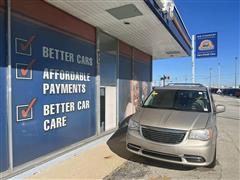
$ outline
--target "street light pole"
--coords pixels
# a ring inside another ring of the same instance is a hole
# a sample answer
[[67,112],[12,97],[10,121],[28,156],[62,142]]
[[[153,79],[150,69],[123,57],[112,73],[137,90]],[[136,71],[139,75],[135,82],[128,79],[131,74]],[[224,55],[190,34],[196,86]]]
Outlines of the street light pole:
[[209,68],[210,76],[209,88],[211,88],[211,74],[212,68]]
[[235,88],[237,88],[237,59],[239,58],[235,57]]
[[221,88],[220,79],[220,62],[218,62],[218,88]]

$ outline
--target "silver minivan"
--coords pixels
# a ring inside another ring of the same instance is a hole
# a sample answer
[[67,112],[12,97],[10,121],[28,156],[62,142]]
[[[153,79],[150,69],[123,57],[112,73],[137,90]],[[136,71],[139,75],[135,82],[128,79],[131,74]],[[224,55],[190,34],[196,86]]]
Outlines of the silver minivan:
[[222,105],[215,105],[211,94],[208,88],[200,84],[178,84],[174,83],[164,87],[154,89],[136,113],[131,118],[129,121],[126,139],[126,145],[128,150],[136,154],[150,158],[180,164],[194,166],[201,166],[214,167],[216,162],[217,129],[216,122],[216,113],[224,112],[226,108]]

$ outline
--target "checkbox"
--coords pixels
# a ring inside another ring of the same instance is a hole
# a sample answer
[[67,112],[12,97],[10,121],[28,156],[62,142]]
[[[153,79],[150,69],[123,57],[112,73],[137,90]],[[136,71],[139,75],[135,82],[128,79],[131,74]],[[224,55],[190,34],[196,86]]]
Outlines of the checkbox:
[[16,79],[22,79],[31,80],[32,78],[32,69],[28,69],[28,64],[18,63],[16,63]]
[[25,112],[28,107],[28,105],[18,105],[20,106],[16,106],[17,121],[18,122],[29,120],[33,119],[33,115],[32,108],[30,110],[27,114],[23,116],[23,113],[22,113],[24,110]]
[[19,122],[33,119],[33,106],[36,104],[37,98],[33,98],[29,104],[25,105],[20,105],[16,106],[16,115],[17,117],[16,116],[17,122]]
[[35,36],[31,36],[29,39],[15,38],[15,50],[17,54],[25,55],[26,56],[31,56],[32,54],[32,43],[35,38]]

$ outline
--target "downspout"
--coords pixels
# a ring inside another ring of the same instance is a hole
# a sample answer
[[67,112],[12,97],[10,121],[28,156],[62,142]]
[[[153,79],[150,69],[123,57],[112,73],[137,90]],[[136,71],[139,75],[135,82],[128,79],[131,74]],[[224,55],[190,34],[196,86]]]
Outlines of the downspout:
[[8,149],[9,151],[8,153],[9,167],[11,173],[13,170],[13,145],[12,126],[12,91],[11,72],[11,68],[12,70],[11,63],[11,0],[6,0],[5,3],[6,1],[7,21],[7,30],[6,34],[7,46],[7,85],[7,111],[8,137]]

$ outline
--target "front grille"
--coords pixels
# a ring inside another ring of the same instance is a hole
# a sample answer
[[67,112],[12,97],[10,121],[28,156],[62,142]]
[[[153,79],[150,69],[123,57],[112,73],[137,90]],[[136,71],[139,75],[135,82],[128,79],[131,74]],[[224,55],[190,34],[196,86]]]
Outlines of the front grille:
[[154,157],[168,160],[177,161],[181,162],[182,161],[180,157],[175,155],[167,154],[153,151],[147,150],[142,150],[142,153],[149,156],[153,156]]
[[146,127],[142,127],[142,134],[146,139],[157,142],[171,144],[177,144],[183,141],[186,131],[180,130],[176,130],[160,128]]

